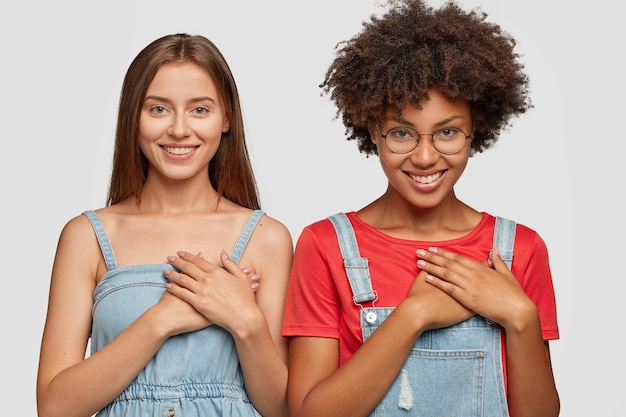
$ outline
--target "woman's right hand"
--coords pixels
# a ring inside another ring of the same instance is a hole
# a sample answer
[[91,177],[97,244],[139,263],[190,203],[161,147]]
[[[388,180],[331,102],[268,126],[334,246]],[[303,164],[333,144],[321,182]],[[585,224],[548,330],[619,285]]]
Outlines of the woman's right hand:
[[212,325],[213,323],[200,313],[191,305],[168,291],[165,291],[160,300],[155,307],[163,310],[165,323],[167,323],[168,328],[167,332],[169,336],[195,331]]
[[406,298],[403,303],[407,302],[412,303],[411,311],[418,311],[420,320],[424,327],[423,331],[441,328],[456,324],[473,316],[475,313],[464,306],[448,294],[428,283],[425,278],[427,274],[424,270],[419,272]]
[[251,275],[251,270],[241,268],[229,258],[226,252],[222,250],[221,259],[223,266],[209,262],[197,255],[184,251],[179,251],[177,255],[168,257],[168,261],[175,267],[177,271],[165,270],[165,275],[171,282],[167,286],[168,292],[186,302],[210,321],[224,328],[233,334],[238,333],[248,333],[257,319],[263,319],[255,297],[256,286],[251,285],[257,281],[258,274]]
[[[171,336],[187,332],[198,330],[214,324],[185,300],[175,295],[170,291],[166,290],[158,304],[166,309],[166,320],[168,324],[174,326],[167,330],[170,337]],[[240,268],[242,273],[246,275],[253,293],[257,290],[259,286],[260,275],[255,273],[251,268]],[[170,271],[165,269],[164,274],[167,278],[170,278]],[[200,254],[197,258],[202,258]]]

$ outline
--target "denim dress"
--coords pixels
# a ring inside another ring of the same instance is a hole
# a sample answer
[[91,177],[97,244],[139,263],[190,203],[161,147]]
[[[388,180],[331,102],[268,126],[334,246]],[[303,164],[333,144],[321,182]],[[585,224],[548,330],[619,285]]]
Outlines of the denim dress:
[[[98,417],[128,416],[137,417],[182,417],[205,416],[258,417],[258,412],[254,408],[246,392],[234,340],[228,331],[215,324],[202,329],[168,338],[155,355],[126,389],[113,401],[98,413]],[[169,264],[149,264],[118,267],[110,244],[99,218],[92,210],[84,213],[91,222],[109,271],[96,286],[93,297],[93,322],[91,336],[91,355],[103,348],[148,309],[159,301],[165,290],[166,279],[163,274],[164,269],[175,269]],[[263,212],[255,210],[240,235],[230,256],[237,263],[247,242]]]
[[[501,331],[498,325],[478,315],[452,326],[424,332],[417,340],[402,368],[386,394],[370,415],[380,417],[398,416],[417,417],[508,417],[508,408],[505,394],[502,361],[502,346]],[[336,230],[355,305],[360,306],[360,324],[363,338],[365,342],[395,308],[382,308],[373,306],[378,296],[371,283],[367,259],[360,256],[352,225],[342,212],[329,217]],[[494,246],[499,248],[500,255],[510,268],[515,231],[515,222],[497,216],[494,237]],[[362,307],[370,301],[373,307]]]

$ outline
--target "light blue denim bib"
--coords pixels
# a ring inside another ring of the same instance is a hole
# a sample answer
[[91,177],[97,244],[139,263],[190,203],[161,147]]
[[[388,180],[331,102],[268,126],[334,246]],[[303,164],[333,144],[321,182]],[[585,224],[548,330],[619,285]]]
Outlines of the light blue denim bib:
[[[467,320],[449,327],[424,332],[417,340],[403,367],[385,396],[369,416],[385,417],[396,416],[419,417],[508,417],[508,408],[505,394],[502,368],[501,333],[499,326],[476,314]],[[378,295],[372,287],[367,258],[361,258],[352,226],[344,212],[328,217],[336,230],[345,267],[353,295],[353,301],[360,309],[360,324],[364,342],[395,309],[374,307]],[[494,234],[494,245],[509,268],[512,262],[515,233],[515,222],[497,216]],[[362,303],[371,303],[371,307],[364,307]]]
[[[252,405],[245,390],[242,374],[235,345],[230,333],[216,324],[203,329],[169,338],[131,384],[111,403],[98,413],[97,417],[116,416],[154,417],[239,416],[259,417],[259,415]],[[101,349],[139,317],[144,312],[159,301],[165,289],[164,269],[174,269],[170,264],[150,264],[118,267],[111,246],[101,223],[94,211],[83,212],[91,222],[99,242],[108,270],[94,291],[93,320],[91,339],[91,355]],[[234,261],[238,262],[251,234],[264,212],[255,210],[241,233],[230,255]]]

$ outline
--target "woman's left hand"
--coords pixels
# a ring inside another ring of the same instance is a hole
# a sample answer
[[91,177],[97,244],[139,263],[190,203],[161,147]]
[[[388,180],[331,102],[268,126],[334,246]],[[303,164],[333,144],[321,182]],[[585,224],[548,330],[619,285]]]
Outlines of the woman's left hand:
[[418,250],[418,267],[427,273],[425,280],[453,297],[467,308],[488,319],[498,323],[506,328],[511,322],[528,310],[532,301],[525,293],[517,280],[504,263],[494,247],[493,254],[492,267],[488,261],[481,263],[449,251],[438,248],[429,248],[428,251]]
[[242,269],[223,251],[221,257],[223,267],[210,262],[200,256],[179,250],[176,256],[169,256],[168,261],[178,271],[166,271],[166,277],[171,281],[166,285],[167,291],[192,305],[199,312],[212,322],[225,328],[232,333],[235,326],[239,326],[260,313],[256,303],[254,292],[258,286],[259,274],[253,274],[250,269]]

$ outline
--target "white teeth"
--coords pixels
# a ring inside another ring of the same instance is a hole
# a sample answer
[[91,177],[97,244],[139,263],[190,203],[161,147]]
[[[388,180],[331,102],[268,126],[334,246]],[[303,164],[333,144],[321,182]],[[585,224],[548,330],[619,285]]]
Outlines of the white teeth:
[[411,175],[412,180],[424,184],[428,184],[433,182],[442,176],[442,172],[438,172],[438,173],[427,176],[419,176]]
[[177,155],[182,155],[187,154],[195,150],[195,147],[183,147],[185,148],[177,147],[171,147],[163,146],[163,149],[169,153],[171,153]]

